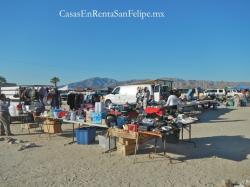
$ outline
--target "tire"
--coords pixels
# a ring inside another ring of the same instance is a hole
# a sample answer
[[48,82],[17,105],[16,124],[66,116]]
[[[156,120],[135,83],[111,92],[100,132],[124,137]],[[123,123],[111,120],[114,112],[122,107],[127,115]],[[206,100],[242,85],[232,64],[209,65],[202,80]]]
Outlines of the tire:
[[112,104],[111,99],[110,101],[109,99],[105,101],[105,106],[108,107],[109,107],[110,104]]
[[240,96],[236,94],[233,96],[239,99],[240,97]]

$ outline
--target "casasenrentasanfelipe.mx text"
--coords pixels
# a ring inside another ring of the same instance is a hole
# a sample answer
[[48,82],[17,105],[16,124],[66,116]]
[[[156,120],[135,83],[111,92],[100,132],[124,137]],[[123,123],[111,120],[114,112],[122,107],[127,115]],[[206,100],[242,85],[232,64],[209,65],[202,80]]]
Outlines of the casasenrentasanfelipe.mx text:
[[91,11],[85,10],[74,11],[60,10],[59,12],[59,16],[63,18],[137,18],[141,19],[150,18],[164,18],[165,16],[165,12],[160,12],[162,11],[156,12],[147,11],[137,10],[133,10],[121,11],[117,10],[109,11],[89,10]]

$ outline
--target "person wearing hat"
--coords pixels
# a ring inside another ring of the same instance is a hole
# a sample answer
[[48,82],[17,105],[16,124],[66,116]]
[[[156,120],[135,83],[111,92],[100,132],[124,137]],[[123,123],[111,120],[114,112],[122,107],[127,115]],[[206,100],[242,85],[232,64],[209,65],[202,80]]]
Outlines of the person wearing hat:
[[13,134],[11,133],[10,126],[10,116],[8,107],[10,106],[10,102],[9,98],[7,101],[5,94],[1,94],[0,97],[0,120],[1,132],[0,132],[2,137],[2,135],[12,136]]

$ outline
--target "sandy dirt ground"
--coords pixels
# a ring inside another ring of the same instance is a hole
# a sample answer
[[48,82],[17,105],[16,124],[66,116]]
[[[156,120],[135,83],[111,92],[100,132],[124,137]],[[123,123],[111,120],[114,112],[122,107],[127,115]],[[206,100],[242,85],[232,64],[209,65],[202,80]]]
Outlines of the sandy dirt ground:
[[13,124],[11,127],[16,135],[13,138],[33,143],[39,146],[19,151],[20,144],[9,144],[4,141],[0,141],[0,187],[11,186],[100,186],[148,186],[152,187],[157,186],[221,186],[223,180],[229,179],[240,182],[250,178],[250,107],[245,108],[232,109],[228,108],[208,111],[201,116],[200,122],[193,125],[192,130],[193,141],[197,144],[196,148],[191,144],[182,142],[178,144],[167,144],[167,152],[173,159],[171,164],[169,159],[159,155],[154,155],[153,159],[149,158],[150,149],[146,150],[141,149],[134,165],[134,156],[130,156],[124,157],[114,152],[111,154],[102,154],[103,150],[97,143],[90,145],[65,145],[73,139],[70,135],[71,125],[64,124],[63,128],[66,133],[62,135],[53,135],[49,138],[47,134],[41,134],[32,129],[30,136],[26,130],[21,131],[20,124]]

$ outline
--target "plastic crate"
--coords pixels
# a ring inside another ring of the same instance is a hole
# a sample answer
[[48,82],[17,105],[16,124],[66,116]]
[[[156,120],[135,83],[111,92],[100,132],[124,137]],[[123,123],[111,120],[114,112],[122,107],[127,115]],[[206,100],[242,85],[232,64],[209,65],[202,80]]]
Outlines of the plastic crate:
[[95,140],[96,132],[96,128],[94,127],[83,127],[85,128],[80,128],[76,129],[76,133],[77,143],[80,144],[90,144],[94,142]]

